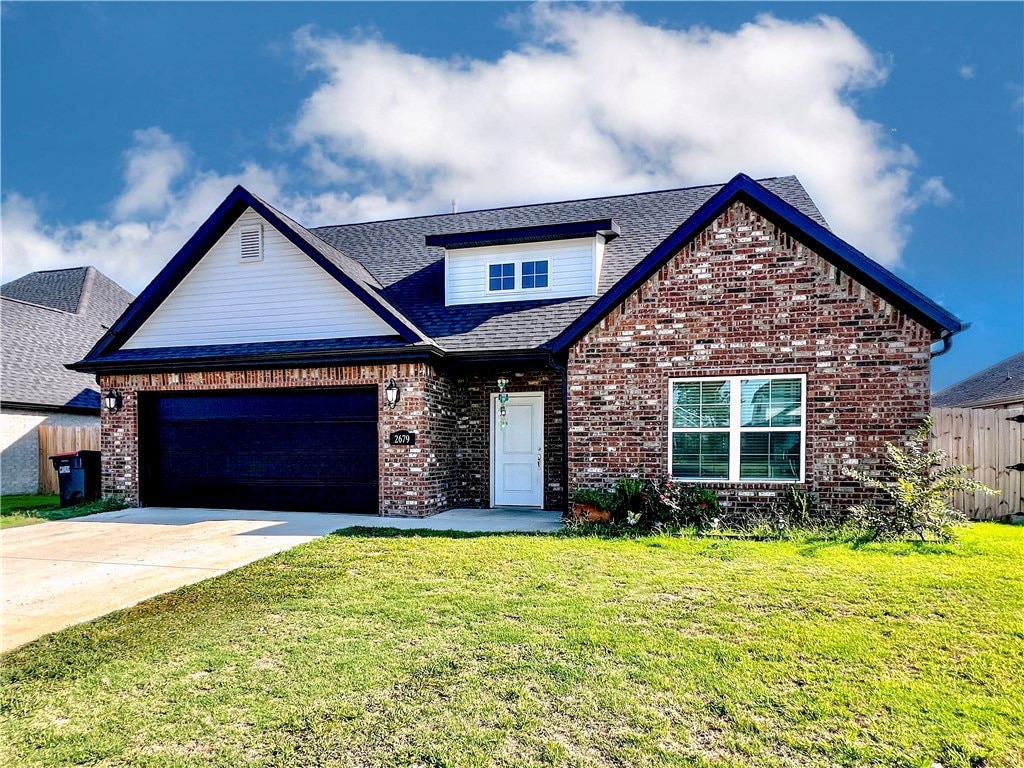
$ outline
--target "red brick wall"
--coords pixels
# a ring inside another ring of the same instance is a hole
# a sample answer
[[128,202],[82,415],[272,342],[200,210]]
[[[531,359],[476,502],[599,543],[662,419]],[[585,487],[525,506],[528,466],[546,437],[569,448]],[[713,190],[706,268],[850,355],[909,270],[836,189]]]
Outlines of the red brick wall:
[[[423,364],[272,370],[146,374],[105,376],[100,380],[103,391],[113,387],[123,394],[123,408],[115,414],[102,413],[103,493],[123,495],[133,504],[139,503],[137,392],[355,386],[377,386],[379,390],[379,442],[380,514],[423,517],[458,506],[483,508],[490,505],[489,397],[499,373],[474,373],[456,378]],[[545,395],[545,509],[560,509],[563,502],[562,475],[562,411],[561,378],[553,372],[501,372],[511,380],[509,391],[542,391]],[[383,405],[383,388],[392,377],[402,386],[401,399],[393,411]],[[395,430],[409,430],[417,433],[415,446],[389,446],[388,435]]]
[[[743,204],[735,204],[573,347],[569,360],[569,488],[608,486],[619,476],[637,473],[654,479],[668,472],[668,406],[670,377],[801,373],[807,376],[806,485],[826,507],[842,511],[860,495],[860,485],[840,474],[843,465],[877,466],[886,440],[899,441],[912,432],[928,412],[930,343],[928,331],[863,288]],[[744,483],[714,485],[728,503],[744,504],[784,489],[785,485]]]
[[[118,375],[101,377],[101,389],[115,388],[123,394],[123,407],[116,413],[102,413],[103,493],[122,495],[132,504],[139,504],[137,392],[356,386],[379,386],[379,442],[380,512],[386,515],[425,516],[451,507],[456,432],[454,394],[450,380],[423,363],[385,366],[362,366],[298,369]],[[393,376],[402,387],[401,399],[394,411],[383,406],[383,387]],[[388,435],[395,430],[409,430],[417,433],[416,446],[389,446]]]
[[503,375],[509,379],[508,392],[542,392],[544,396],[544,508],[548,510],[561,510],[564,504],[563,421],[562,381],[560,374],[551,370],[512,371],[496,369],[468,374],[461,374],[457,380],[458,404],[458,505],[473,508],[489,507],[490,501],[490,396],[497,391],[496,380]]

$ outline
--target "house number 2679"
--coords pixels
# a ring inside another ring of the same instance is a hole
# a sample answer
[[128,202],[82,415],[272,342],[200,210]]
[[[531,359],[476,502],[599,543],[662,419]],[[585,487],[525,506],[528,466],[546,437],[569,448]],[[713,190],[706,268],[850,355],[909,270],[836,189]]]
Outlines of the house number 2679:
[[390,433],[390,445],[399,445],[410,446],[415,445],[415,433],[406,430],[402,430]]

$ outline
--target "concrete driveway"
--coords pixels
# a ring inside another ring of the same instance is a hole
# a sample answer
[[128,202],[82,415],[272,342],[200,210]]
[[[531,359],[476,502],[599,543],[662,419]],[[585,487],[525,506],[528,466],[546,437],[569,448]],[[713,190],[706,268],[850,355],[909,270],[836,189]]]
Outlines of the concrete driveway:
[[9,650],[51,632],[98,617],[168,591],[215,576],[343,528],[357,525],[477,531],[551,531],[560,527],[557,513],[530,511],[455,510],[423,520],[358,515],[170,508],[148,508],[124,510],[0,531],[0,649]]

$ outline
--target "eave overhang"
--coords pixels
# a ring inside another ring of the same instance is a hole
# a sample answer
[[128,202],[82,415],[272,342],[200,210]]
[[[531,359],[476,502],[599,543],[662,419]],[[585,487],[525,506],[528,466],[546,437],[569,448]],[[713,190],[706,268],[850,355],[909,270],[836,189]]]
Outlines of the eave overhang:
[[620,234],[619,225],[612,219],[596,220],[491,230],[432,235],[427,235],[424,240],[427,246],[443,247],[450,250],[466,248],[588,238],[601,235],[608,241]]

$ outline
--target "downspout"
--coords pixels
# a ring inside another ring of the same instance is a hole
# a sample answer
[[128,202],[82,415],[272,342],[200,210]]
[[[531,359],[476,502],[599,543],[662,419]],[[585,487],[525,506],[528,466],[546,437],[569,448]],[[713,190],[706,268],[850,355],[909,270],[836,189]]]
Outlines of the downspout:
[[548,364],[552,369],[561,374],[562,382],[562,439],[563,443],[562,456],[563,516],[568,515],[570,507],[568,478],[569,472],[568,417],[568,396],[567,363],[563,365],[557,362],[552,351],[548,357]]
[[948,333],[941,338],[943,345],[942,349],[938,351],[930,350],[930,359],[934,359],[949,352],[952,346],[952,334]]
[[[941,338],[943,345],[942,350],[930,352],[930,359],[933,359],[949,352],[952,346],[953,333],[945,329]],[[956,332],[963,332],[967,330],[971,327],[972,323],[961,323],[959,328]]]

